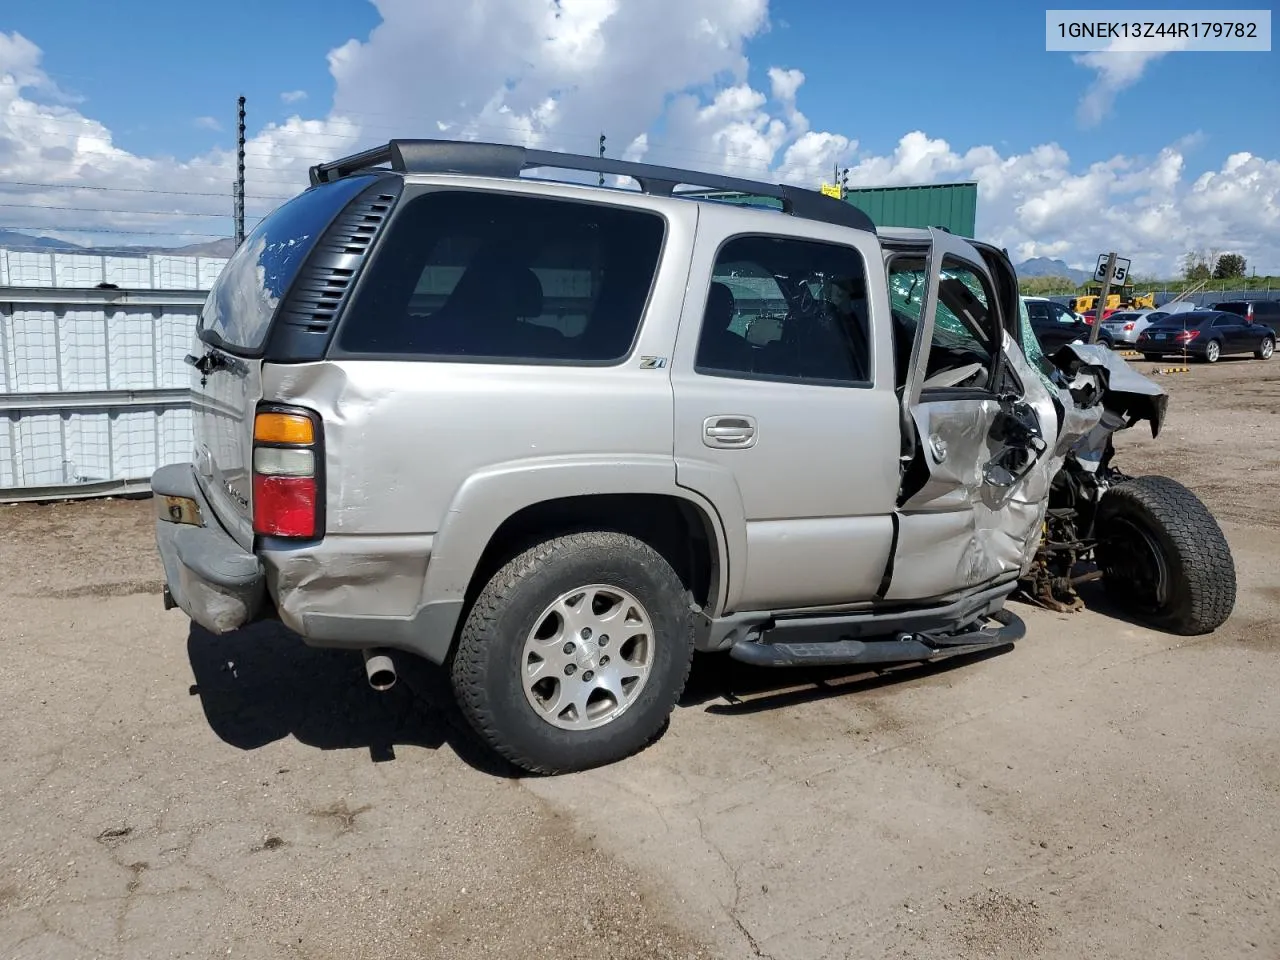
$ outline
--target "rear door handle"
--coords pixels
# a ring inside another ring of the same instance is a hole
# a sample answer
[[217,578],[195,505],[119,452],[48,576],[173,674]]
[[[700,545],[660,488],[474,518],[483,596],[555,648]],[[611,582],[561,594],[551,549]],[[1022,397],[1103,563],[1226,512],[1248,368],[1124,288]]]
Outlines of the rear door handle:
[[738,415],[717,415],[705,419],[703,425],[703,441],[706,446],[718,448],[744,448],[753,446],[756,440],[756,423],[753,417]]

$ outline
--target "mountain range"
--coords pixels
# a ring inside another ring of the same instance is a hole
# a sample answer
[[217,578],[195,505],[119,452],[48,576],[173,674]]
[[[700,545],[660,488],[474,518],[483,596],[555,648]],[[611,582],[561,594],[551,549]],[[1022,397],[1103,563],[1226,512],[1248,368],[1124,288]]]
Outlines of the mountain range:
[[1042,257],[1035,257],[1016,265],[1015,268],[1019,277],[1063,277],[1068,278],[1078,285],[1093,277],[1092,271],[1071,268],[1068,264],[1061,260]]
[[229,257],[234,250],[234,239],[226,238],[178,247],[141,245],[103,246],[87,247],[55,238],[36,236],[8,230],[0,229],[0,247],[19,250],[33,250],[50,252],[89,253],[99,255],[125,255],[140,256],[154,253],[187,256]]

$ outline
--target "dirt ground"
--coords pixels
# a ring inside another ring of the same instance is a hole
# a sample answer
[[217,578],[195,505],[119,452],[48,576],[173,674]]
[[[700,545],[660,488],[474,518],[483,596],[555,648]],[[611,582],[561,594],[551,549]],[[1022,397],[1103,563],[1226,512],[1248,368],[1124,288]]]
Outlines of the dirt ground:
[[1019,604],[1029,635],[1009,653],[883,675],[754,672],[724,660],[702,660],[666,735],[640,756],[605,769],[557,779],[515,778],[475,748],[437,670],[408,664],[389,694],[369,691],[357,656],[312,650],[276,629],[214,639],[161,606],[149,500],[0,507],[0,810],[0,958],[517,958],[1021,958],[1280,957],[1280,579],[1280,362],[1225,361],[1161,379],[1172,394],[1167,431],[1154,441],[1140,427],[1120,437],[1120,465],[1132,473],[1164,473],[1191,485],[1219,516],[1235,553],[1241,586],[1235,616],[1214,635],[1189,640],[1151,632],[1112,616],[1095,592],[1085,613],[1059,616]]

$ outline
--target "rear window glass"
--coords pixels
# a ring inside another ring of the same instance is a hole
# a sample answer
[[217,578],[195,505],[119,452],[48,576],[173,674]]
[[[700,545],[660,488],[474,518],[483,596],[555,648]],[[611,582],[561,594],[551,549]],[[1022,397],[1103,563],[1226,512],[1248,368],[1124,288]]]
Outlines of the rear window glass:
[[339,333],[339,348],[347,354],[402,355],[474,360],[590,363],[617,362],[630,352],[654,280],[665,231],[665,220],[653,213],[598,204],[481,192],[431,192],[405,203],[392,224]]
[[348,178],[309,189],[279,207],[262,220],[230,258],[211,289],[202,311],[199,328],[203,339],[234,350],[256,352],[262,348],[274,313],[305,259],[329,224],[351,199],[377,178],[370,176]]
[[1215,304],[1214,309],[1223,312],[1244,316],[1248,316],[1248,304],[1241,302],[1224,302]]

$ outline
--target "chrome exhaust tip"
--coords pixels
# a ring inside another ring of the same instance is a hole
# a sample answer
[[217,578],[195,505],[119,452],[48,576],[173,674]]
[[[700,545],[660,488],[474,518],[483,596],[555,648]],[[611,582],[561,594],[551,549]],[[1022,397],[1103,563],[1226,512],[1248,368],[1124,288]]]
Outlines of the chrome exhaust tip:
[[395,685],[397,678],[397,672],[393,661],[386,651],[378,649],[365,649],[363,654],[368,682],[374,690],[381,692],[391,689]]

